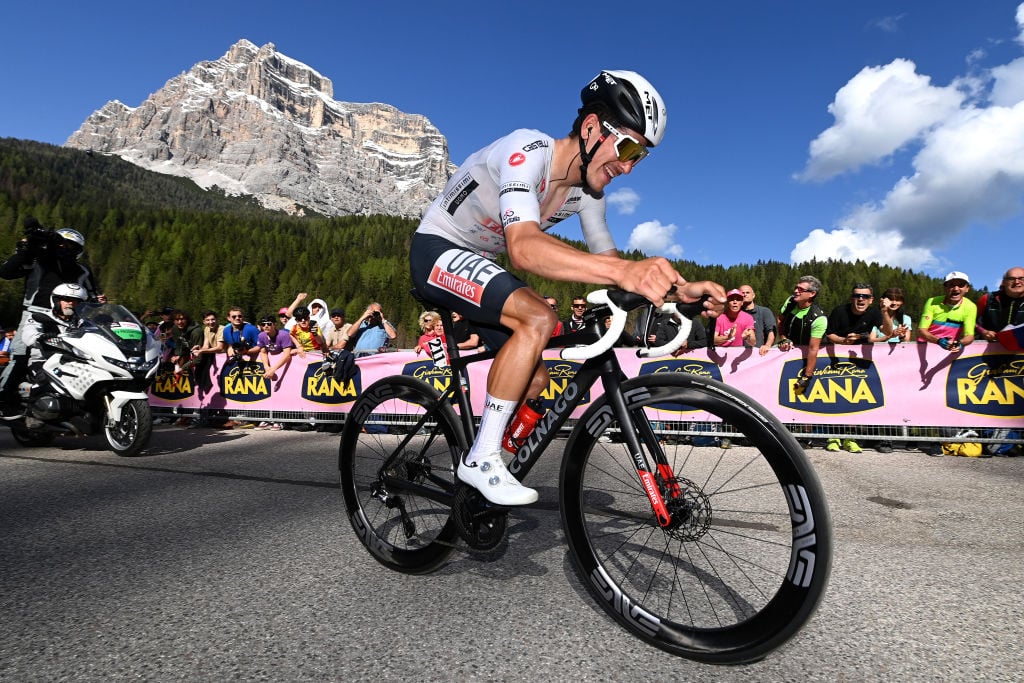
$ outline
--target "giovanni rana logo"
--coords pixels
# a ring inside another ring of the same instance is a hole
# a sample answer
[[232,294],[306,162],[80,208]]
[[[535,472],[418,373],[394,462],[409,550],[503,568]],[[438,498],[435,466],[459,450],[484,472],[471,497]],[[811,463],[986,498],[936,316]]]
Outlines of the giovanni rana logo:
[[452,375],[452,371],[450,366],[436,366],[432,359],[407,363],[403,366],[402,373],[404,375],[414,377],[426,383],[438,391],[442,393],[446,391],[451,381]]
[[783,366],[779,386],[779,405],[795,410],[836,415],[863,412],[883,407],[885,403],[884,390],[876,367],[872,361],[858,358],[831,359],[826,357],[819,357],[816,363],[812,379],[803,392],[799,391],[797,381],[805,366],[803,358],[787,361]]
[[949,408],[973,414],[998,417],[1024,417],[1024,358],[1007,354],[998,354],[957,359],[951,364],[946,385],[946,403]]
[[317,403],[331,405],[353,402],[361,390],[361,373],[358,364],[354,365],[355,375],[349,380],[336,379],[331,370],[323,368],[323,362],[315,362],[307,365],[301,387],[301,398]]

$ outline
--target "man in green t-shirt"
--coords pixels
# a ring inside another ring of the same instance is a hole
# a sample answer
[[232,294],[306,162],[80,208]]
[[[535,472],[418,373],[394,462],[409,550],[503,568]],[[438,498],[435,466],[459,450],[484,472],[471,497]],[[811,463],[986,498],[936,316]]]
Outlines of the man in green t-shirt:
[[926,299],[919,324],[918,342],[934,343],[951,352],[959,351],[974,340],[977,311],[976,305],[965,297],[970,288],[970,280],[964,272],[954,271],[947,274],[943,286],[946,294]]

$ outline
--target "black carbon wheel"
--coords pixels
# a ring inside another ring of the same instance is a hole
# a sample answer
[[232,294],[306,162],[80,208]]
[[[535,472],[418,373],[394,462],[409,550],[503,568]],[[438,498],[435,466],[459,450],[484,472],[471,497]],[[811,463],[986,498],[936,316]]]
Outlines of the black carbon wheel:
[[[446,402],[437,404],[438,392],[416,378],[396,376],[380,380],[367,388],[353,406],[345,422],[339,454],[340,477],[349,519],[358,537],[374,558],[389,568],[406,573],[427,573],[445,564],[459,537],[450,513],[455,491],[454,467],[465,448],[463,430],[451,405]],[[424,423],[421,419],[429,407],[436,411]]]
[[669,526],[659,526],[621,435],[621,427],[603,398],[595,403],[579,421],[568,442],[560,476],[561,514],[572,557],[583,581],[604,610],[637,637],[674,654],[707,663],[754,662],[787,641],[811,618],[825,592],[831,563],[831,525],[825,495],[800,445],[772,415],[751,399],[724,384],[685,374],[643,376],[624,383],[623,389],[650,462],[658,465],[657,482],[672,517]]

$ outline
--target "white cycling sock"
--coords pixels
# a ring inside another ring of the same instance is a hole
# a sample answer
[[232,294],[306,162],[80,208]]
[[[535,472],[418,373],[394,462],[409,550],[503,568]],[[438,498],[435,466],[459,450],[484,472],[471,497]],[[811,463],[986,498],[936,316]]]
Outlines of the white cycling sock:
[[464,460],[468,466],[474,464],[478,455],[489,455],[500,450],[506,427],[513,417],[517,401],[497,399],[487,393],[479,428],[476,438]]

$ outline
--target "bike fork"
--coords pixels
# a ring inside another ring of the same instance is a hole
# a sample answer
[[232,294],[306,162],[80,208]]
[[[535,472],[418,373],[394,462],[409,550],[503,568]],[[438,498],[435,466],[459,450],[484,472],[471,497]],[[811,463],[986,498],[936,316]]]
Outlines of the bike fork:
[[[638,431],[654,453],[658,446],[657,437],[646,420],[634,421],[617,380],[609,381],[606,377],[605,382],[607,399],[621,427],[621,432],[633,463],[660,527],[669,527],[672,521],[657,479],[644,451]],[[657,472],[662,480],[668,482],[676,482],[669,465],[659,463]],[[678,492],[678,483],[673,485]]]

